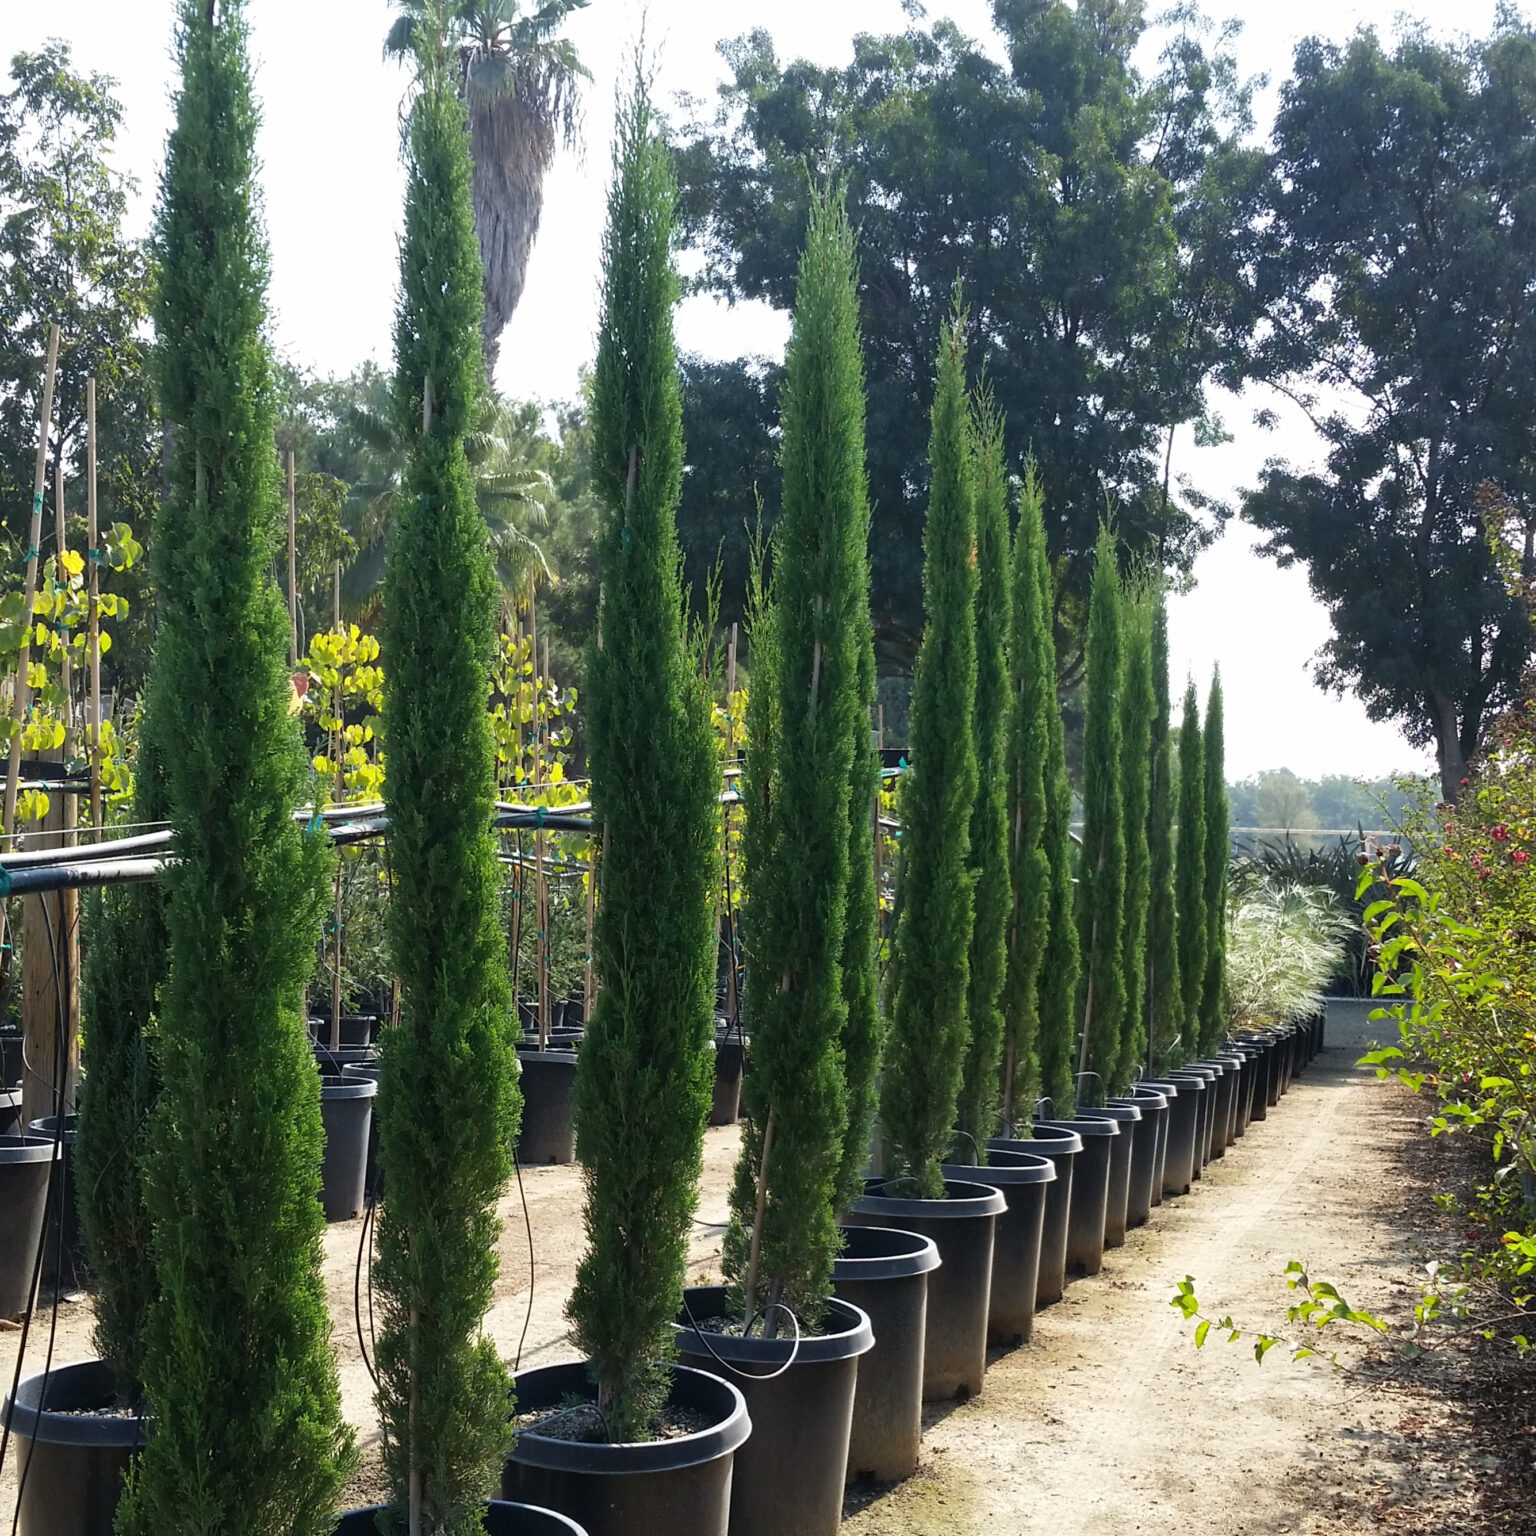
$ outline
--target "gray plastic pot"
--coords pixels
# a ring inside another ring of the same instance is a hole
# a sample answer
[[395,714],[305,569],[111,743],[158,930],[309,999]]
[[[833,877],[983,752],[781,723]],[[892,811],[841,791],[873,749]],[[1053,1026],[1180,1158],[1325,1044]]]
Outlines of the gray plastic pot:
[[1079,1111],[1079,1118],[1109,1120],[1118,1124],[1121,1134],[1111,1142],[1110,1176],[1107,1193],[1103,1240],[1105,1249],[1123,1246],[1129,1221],[1129,1199],[1136,1142],[1140,1138],[1142,1112],[1136,1105],[1111,1103],[1102,1107],[1084,1108]]
[[1141,1116],[1133,1142],[1127,1201],[1126,1222],[1128,1228],[1138,1227],[1149,1220],[1155,1194],[1160,1192],[1161,1154],[1166,1144],[1167,1096],[1155,1090],[1144,1090],[1110,1098],[1108,1108],[1135,1107]]
[[939,1251],[932,1239],[917,1233],[871,1226],[847,1225],[838,1228],[844,1245],[832,1268],[834,1295],[860,1308],[870,1319],[874,1336],[872,1348],[860,1358],[847,1464],[848,1481],[868,1476],[883,1482],[899,1481],[915,1472],[920,1450],[925,1337],[930,1274],[940,1266]]
[[0,1318],[12,1318],[25,1312],[29,1306],[38,1245],[41,1240],[48,1201],[50,1167],[59,1151],[51,1137],[0,1135]]
[[525,1166],[573,1163],[575,1156],[575,1136],[572,1112],[572,1095],[576,1074],[577,1052],[553,1049],[541,1051],[531,1043],[517,1047],[523,1105],[517,1148],[518,1160]]
[[1069,1122],[1057,1121],[1037,1122],[1037,1126],[1045,1125],[1073,1131],[1081,1138],[1083,1146],[1075,1165],[1067,1234],[1066,1267],[1068,1276],[1097,1274],[1102,1267],[1113,1149],[1120,1135],[1120,1126],[1114,1120],[1088,1120],[1080,1117]]
[[1047,1157],[1056,1169],[1057,1178],[1046,1185],[1041,1245],[1035,1304],[1037,1311],[1060,1300],[1065,1290],[1067,1247],[1075,1164],[1083,1149],[1082,1139],[1073,1131],[1038,1124],[1031,1139],[999,1138],[988,1141],[989,1152],[1010,1152]]
[[349,1220],[360,1214],[365,1204],[369,1138],[373,1105],[379,1082],[367,1077],[339,1075],[321,1077],[321,1112],[326,1141],[321,1167],[321,1202],[327,1222]]

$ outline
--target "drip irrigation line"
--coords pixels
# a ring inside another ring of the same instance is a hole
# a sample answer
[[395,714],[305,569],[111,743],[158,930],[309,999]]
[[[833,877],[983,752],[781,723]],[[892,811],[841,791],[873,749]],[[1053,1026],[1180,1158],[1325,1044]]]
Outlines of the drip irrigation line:
[[[744,1380],[760,1382],[772,1381],[782,1376],[796,1363],[802,1339],[799,1321],[792,1309],[780,1302],[770,1302],[766,1311],[781,1310],[788,1316],[794,1328],[795,1335],[789,1358],[780,1366],[766,1374],[743,1371],[735,1364],[725,1359],[715,1350],[693,1315],[685,1294],[683,1298],[683,1310],[692,1329],[708,1353],[722,1369]],[[750,1329],[757,1316],[756,1312],[745,1321],[742,1338],[750,1338]]]
[[514,1167],[524,1217],[529,1259],[529,1291],[525,1317],[514,1361],[514,1374],[520,1367],[521,1358],[533,1310],[536,1274],[534,1242],[519,1158],[514,1145],[513,1152]]
[[360,1237],[354,1275],[354,1319],[361,1357],[376,1390],[380,1390],[381,1385],[363,1334],[361,1298],[361,1280],[365,1248],[369,1254],[370,1315],[370,1334],[372,1329],[371,1308],[371,1290],[372,1270],[370,1237],[376,1205],[375,1192],[369,1190]]

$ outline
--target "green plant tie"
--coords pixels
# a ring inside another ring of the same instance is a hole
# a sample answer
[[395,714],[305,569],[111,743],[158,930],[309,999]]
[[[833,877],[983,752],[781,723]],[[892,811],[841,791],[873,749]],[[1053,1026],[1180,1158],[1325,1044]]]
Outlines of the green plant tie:
[[542,805],[535,808],[535,823],[536,827],[542,828],[545,824],[546,809]]

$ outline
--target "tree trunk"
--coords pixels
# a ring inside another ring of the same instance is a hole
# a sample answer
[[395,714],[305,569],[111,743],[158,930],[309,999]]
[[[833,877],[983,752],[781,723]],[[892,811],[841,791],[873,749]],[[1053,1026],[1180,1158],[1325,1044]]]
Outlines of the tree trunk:
[[1443,800],[1454,803],[1458,799],[1466,772],[1466,760],[1461,744],[1455,699],[1443,692],[1437,690],[1430,699],[1434,718],[1437,752]]

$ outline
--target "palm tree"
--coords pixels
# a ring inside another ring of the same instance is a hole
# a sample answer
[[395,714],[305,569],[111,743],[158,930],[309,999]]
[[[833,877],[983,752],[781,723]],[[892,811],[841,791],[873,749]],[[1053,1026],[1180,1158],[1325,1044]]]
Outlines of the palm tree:
[[[468,110],[473,168],[472,200],[484,278],[483,340],[487,373],[494,376],[501,336],[519,301],[542,212],[544,180],[558,148],[576,144],[580,127],[580,82],[591,77],[569,40],[558,34],[567,17],[589,0],[548,0],[525,15],[524,0],[454,0],[452,21],[459,49],[459,88]],[[444,0],[395,0],[400,13],[386,37],[385,56],[412,58],[415,34],[427,12],[440,12]]]

